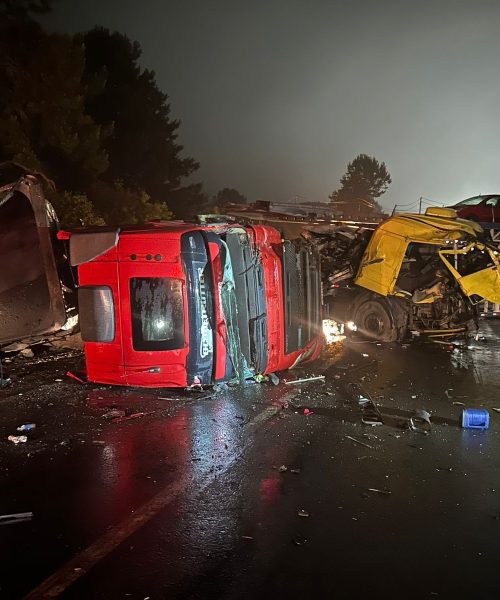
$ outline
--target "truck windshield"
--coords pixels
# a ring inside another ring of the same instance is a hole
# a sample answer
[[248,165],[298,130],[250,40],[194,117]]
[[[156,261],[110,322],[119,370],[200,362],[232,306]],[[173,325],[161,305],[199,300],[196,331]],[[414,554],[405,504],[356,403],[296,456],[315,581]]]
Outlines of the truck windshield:
[[184,346],[183,290],[181,281],[169,278],[130,278],[130,286],[133,346],[134,350],[143,351],[165,351],[179,349]]

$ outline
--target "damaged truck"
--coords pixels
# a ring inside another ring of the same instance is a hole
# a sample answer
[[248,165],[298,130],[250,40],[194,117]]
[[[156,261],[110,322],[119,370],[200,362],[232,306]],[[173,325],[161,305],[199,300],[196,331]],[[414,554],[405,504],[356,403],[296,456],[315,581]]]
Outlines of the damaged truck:
[[78,298],[81,332],[84,339],[88,379],[93,382],[150,387],[181,387],[212,384],[232,380],[241,382],[256,375],[281,371],[317,358],[322,346],[321,317],[321,284],[319,254],[315,246],[307,242],[297,245],[282,239],[277,229],[266,226],[243,226],[229,222],[191,224],[173,221],[117,229],[101,228],[59,233],[60,239],[69,241],[69,253],[72,265],[78,268]]
[[337,226],[333,232],[312,234],[321,252],[324,301],[327,315],[338,322],[344,323],[347,330],[356,331],[363,336],[383,342],[403,341],[412,334],[446,338],[466,333],[477,326],[477,305],[485,300],[495,303],[500,302],[500,272],[499,253],[478,223],[458,218],[454,210],[443,208],[428,208],[425,214],[400,214],[390,217],[373,230],[360,227]]
[[27,175],[22,177],[15,183],[0,188],[0,255],[2,259],[2,268],[0,274],[0,346],[5,346],[14,342],[16,347],[32,343],[46,338],[72,326],[76,318],[76,299],[75,286],[63,243],[56,238],[59,227],[56,215],[50,203],[46,199],[39,181],[35,176]]

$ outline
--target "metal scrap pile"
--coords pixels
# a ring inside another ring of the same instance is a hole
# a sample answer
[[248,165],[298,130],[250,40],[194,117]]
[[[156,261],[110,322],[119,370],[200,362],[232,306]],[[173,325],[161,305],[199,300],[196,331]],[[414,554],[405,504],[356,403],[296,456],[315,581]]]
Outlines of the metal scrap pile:
[[327,233],[312,233],[311,238],[320,251],[323,289],[324,296],[332,295],[335,289],[341,281],[346,282],[355,276],[368,243],[374,231],[361,227],[356,229],[345,226],[340,226]]

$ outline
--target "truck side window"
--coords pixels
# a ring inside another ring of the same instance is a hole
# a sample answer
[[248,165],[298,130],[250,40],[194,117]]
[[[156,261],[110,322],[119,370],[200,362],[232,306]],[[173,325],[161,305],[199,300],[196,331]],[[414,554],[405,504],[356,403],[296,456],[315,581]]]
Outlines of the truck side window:
[[79,318],[82,339],[87,342],[112,342],[115,337],[115,323],[114,306],[112,289],[107,286],[81,286],[78,290]]
[[166,278],[130,278],[130,289],[133,343],[134,350],[143,351],[168,351],[182,348],[184,344],[184,319],[182,282],[176,279]]

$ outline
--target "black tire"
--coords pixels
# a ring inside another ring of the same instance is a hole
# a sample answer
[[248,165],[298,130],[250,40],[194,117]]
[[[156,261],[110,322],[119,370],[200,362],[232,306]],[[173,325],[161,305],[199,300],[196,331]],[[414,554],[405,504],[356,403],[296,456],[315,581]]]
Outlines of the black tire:
[[390,307],[383,299],[371,298],[360,303],[355,307],[352,320],[356,325],[357,329],[357,333],[363,337],[383,342],[394,342],[398,340],[399,336],[399,329],[395,326]]

